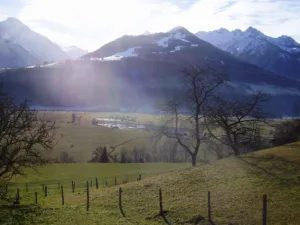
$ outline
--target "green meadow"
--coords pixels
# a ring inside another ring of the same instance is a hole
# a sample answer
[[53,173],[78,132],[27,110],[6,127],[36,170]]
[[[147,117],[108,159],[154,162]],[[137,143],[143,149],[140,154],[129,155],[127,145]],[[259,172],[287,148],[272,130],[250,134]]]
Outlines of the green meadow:
[[[97,164],[50,165],[40,170],[40,175],[29,170],[28,179],[20,178],[14,180],[15,184],[9,190],[11,194],[15,193],[15,185],[20,187],[21,204],[16,206],[5,205],[1,207],[0,224],[127,224],[164,224],[165,222],[159,214],[158,190],[162,188],[164,213],[169,224],[209,224],[208,220],[207,192],[211,192],[211,204],[212,220],[214,224],[228,225],[229,223],[238,225],[243,224],[255,225],[262,224],[262,196],[266,193],[268,208],[267,218],[268,224],[277,225],[287,224],[292,225],[298,225],[300,220],[300,142],[261,151],[239,157],[233,157],[216,161],[208,165],[202,165],[192,168],[184,164],[157,164],[127,165],[109,164],[105,165]],[[116,175],[116,171],[121,176],[135,176],[139,173],[143,174],[141,181],[134,181],[124,184],[111,185],[107,187],[102,185],[97,190],[94,183],[90,190],[90,208],[87,212],[85,180],[91,180],[96,176],[103,178]],[[65,204],[61,205],[61,193],[57,185],[49,186],[48,196],[44,198],[41,183],[56,183],[57,180],[68,180],[69,184],[65,184]],[[121,213],[119,209],[119,188],[122,188],[122,205],[125,217]],[[75,194],[71,190],[71,179],[76,181]],[[34,204],[34,191],[38,191],[38,205]],[[30,183],[28,194],[24,189],[24,182]]]

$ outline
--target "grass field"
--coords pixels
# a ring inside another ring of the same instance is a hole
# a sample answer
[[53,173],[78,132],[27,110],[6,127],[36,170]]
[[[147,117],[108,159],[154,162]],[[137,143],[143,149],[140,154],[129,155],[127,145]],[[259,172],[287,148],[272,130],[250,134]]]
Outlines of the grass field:
[[[171,172],[145,178],[138,182],[133,182],[118,186],[96,189],[92,186],[90,196],[90,210],[86,212],[86,193],[83,187],[77,188],[74,194],[68,189],[65,194],[66,204],[62,206],[60,194],[57,188],[49,188],[49,196],[44,198],[39,190],[39,206],[31,205],[34,199],[32,191],[27,194],[22,193],[21,205],[17,207],[1,207],[0,223],[16,224],[22,220],[22,224],[138,224],[165,224],[159,215],[158,192],[160,187],[163,192],[164,209],[166,213],[166,217],[170,224],[207,224],[207,191],[211,191],[212,213],[212,219],[214,223],[223,225],[231,223],[236,225],[247,224],[251,225],[262,224],[262,194],[268,194],[268,224],[275,225],[298,225],[300,221],[300,142],[288,145],[265,150],[237,158],[232,158],[216,161],[210,165],[202,165],[184,170],[180,167]],[[57,175],[51,173],[52,167],[45,168],[48,173],[30,178],[39,182],[49,180],[56,180]],[[121,216],[118,206],[118,188],[123,187],[123,209],[126,217]],[[82,163],[82,169],[77,172],[71,169],[68,176],[81,177],[80,173],[85,173],[88,169]],[[144,168],[140,167],[138,171],[158,169],[160,164],[152,165],[147,169],[147,163]],[[15,181],[22,183],[24,179]]]
[[[143,146],[147,138],[150,134],[146,131],[130,130],[117,130],[99,126],[87,125],[80,125],[64,124],[59,127],[58,133],[58,143],[50,154],[50,157],[54,158],[58,156],[62,151],[66,151],[70,155],[74,157],[76,162],[86,162],[91,159],[92,153],[97,147],[102,146],[114,146],[129,140],[139,138],[141,139],[134,140],[123,145],[119,148],[125,148],[131,150],[136,146]],[[63,134],[63,137],[60,135]]]
[[49,155],[50,158],[57,158],[62,151],[66,151],[69,155],[73,156],[76,162],[86,162],[91,159],[93,150],[100,146],[114,146],[129,140],[136,139],[121,146],[116,151],[122,148],[124,148],[130,151],[136,146],[145,146],[148,139],[146,138],[151,135],[148,131],[134,130],[125,130],[113,129],[100,126],[95,126],[91,124],[91,118],[134,118],[136,124],[153,123],[158,124],[161,119],[160,116],[144,114],[133,114],[111,113],[92,113],[76,112],[76,117],[81,117],[81,121],[80,124],[69,124],[72,118],[72,112],[46,111],[44,112],[39,112],[39,115],[51,120],[55,121],[58,127],[57,134],[57,144],[53,150]]
[[[97,118],[132,119],[138,124],[153,124],[160,125],[163,121],[163,117],[159,115],[141,114],[119,113],[110,113],[76,112],[76,117],[81,117],[81,121],[80,124],[68,124],[72,118],[72,112],[47,111],[45,112],[39,112],[39,115],[51,120],[56,121],[58,127],[57,136],[58,143],[49,155],[52,158],[57,158],[62,151],[66,151],[69,155],[73,156],[76,162],[86,162],[91,159],[93,150],[100,146],[114,146],[129,140],[133,140],[117,148],[116,152],[123,148],[130,152],[135,146],[140,147],[145,147],[145,151],[152,151],[149,138],[154,133],[140,130],[130,130],[114,129],[98,126],[91,125],[92,118]],[[264,132],[265,136],[269,135],[270,128],[266,128]]]
[[115,176],[119,182],[123,182],[123,180],[136,181],[139,174],[141,174],[143,178],[167,172],[185,169],[190,167],[190,164],[184,163],[145,163],[119,164],[115,163],[111,164],[91,163],[72,163],[70,164],[51,164],[41,168],[36,171],[29,169],[25,170],[26,177],[21,176],[13,178],[11,187],[15,189],[19,188],[24,191],[26,182],[28,185],[29,189],[39,190],[42,186],[44,184],[50,188],[57,187],[58,183],[62,184],[66,184],[68,188],[71,187],[71,181],[75,181],[78,187],[82,186],[86,181],[91,181],[95,182],[95,178],[97,177],[102,186],[103,181],[107,181],[108,185],[114,184]]

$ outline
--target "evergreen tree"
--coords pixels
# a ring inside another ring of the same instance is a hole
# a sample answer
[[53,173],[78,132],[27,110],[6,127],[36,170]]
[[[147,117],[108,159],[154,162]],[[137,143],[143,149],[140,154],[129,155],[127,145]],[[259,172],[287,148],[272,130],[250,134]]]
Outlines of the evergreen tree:
[[124,151],[121,152],[120,163],[126,163],[126,152]]
[[110,162],[108,156],[107,150],[106,147],[104,147],[101,153],[100,160],[98,160],[102,163],[109,163]]

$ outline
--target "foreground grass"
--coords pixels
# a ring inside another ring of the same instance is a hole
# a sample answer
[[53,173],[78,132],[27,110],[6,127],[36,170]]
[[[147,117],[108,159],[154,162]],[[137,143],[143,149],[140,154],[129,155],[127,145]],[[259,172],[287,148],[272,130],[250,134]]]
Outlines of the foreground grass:
[[[33,202],[33,193],[24,194],[21,200],[24,205],[17,208],[3,207],[0,222],[5,221],[9,224],[16,224],[19,220],[26,224],[165,224],[161,217],[157,216],[159,211],[158,202],[158,191],[160,187],[163,192],[164,210],[166,210],[166,217],[170,224],[207,224],[207,191],[211,191],[212,211],[212,219],[215,224],[247,224],[251,225],[262,224],[262,194],[268,194],[268,224],[277,225],[289,224],[297,225],[300,221],[300,143],[265,150],[238,158],[233,158],[217,161],[213,164],[168,173],[146,178],[139,182],[134,182],[115,187],[101,188],[97,190],[92,186],[91,191],[91,197],[90,211],[86,212],[86,193],[84,188],[77,188],[75,194],[68,190],[65,197],[66,204],[62,207],[59,189],[49,189],[49,196],[45,198],[39,192],[39,206],[25,206]],[[123,209],[126,217],[121,216],[118,206],[118,187],[123,187]]]

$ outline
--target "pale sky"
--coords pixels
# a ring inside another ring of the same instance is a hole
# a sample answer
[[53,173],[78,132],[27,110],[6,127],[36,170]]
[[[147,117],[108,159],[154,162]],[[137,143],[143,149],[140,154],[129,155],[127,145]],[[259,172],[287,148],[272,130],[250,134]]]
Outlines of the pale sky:
[[231,30],[239,28],[243,30],[250,26],[257,28],[267,35],[275,37],[285,34],[300,42],[300,0],[0,0],[0,21],[10,17],[15,17],[19,19],[33,30],[46,36],[56,43],[62,46],[74,45],[90,51],[96,50],[103,45],[123,35],[128,34],[137,35],[142,33],[147,30],[151,32],[165,32],[177,26],[183,26],[192,32],[217,30],[221,27]]

